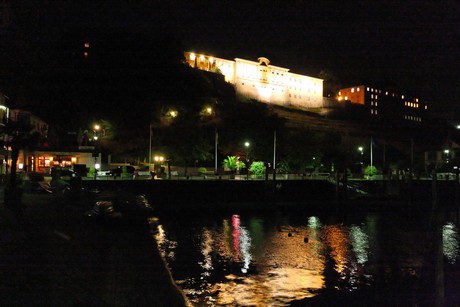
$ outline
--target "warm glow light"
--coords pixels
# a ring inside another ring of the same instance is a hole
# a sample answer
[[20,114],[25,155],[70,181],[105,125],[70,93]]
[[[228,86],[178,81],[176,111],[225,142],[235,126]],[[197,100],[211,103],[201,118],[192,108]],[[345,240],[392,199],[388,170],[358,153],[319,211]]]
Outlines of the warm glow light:
[[246,146],[244,147],[249,147],[250,145],[250,143],[246,141],[244,145]]
[[170,111],[170,116],[172,117],[176,117],[177,116],[177,112],[175,111]]
[[197,56],[193,53],[191,53],[190,56],[189,55],[191,61],[195,61],[196,57]]
[[213,63],[214,60],[213,57],[209,57],[209,62]]
[[23,163],[19,163],[18,166],[19,170],[22,170],[24,168],[24,164]]
[[77,158],[75,157],[71,157],[71,163],[74,164],[77,162]]
[[202,54],[200,57],[200,61],[204,62],[202,61],[204,61],[204,56]]
[[163,162],[164,161],[164,157],[162,156],[155,156],[154,159],[156,162]]
[[208,114],[212,114],[212,108],[210,107],[209,106],[206,110]]
[[95,164],[95,169],[98,170],[100,169],[100,164],[98,163]]
[[100,128],[100,125],[96,124],[95,123],[94,128],[97,132]]

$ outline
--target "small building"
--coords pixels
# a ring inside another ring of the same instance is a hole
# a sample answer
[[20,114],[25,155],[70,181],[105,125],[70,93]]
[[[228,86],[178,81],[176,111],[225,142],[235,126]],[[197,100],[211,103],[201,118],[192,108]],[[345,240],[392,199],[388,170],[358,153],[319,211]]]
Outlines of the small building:
[[21,164],[30,166],[24,171],[38,172],[48,174],[50,173],[52,167],[59,167],[73,169],[77,165],[83,166],[88,169],[92,167],[97,169],[101,162],[101,153],[96,154],[92,151],[65,152],[55,151],[33,151],[26,156],[21,154],[18,163],[19,169],[21,169]]

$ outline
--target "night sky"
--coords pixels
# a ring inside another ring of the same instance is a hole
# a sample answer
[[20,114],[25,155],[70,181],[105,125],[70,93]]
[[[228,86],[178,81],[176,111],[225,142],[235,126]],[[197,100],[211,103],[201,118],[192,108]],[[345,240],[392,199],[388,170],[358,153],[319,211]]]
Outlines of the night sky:
[[173,1],[119,1],[66,1],[64,5],[52,5],[40,14],[42,31],[56,31],[67,26],[136,28],[154,32],[168,32],[178,37],[188,50],[207,53],[220,57],[230,59],[237,57],[254,60],[261,56],[269,58],[272,64],[289,68],[293,71],[317,77],[322,69],[335,76],[341,85],[348,86],[369,83],[379,86],[391,86],[440,104],[456,102],[460,99],[460,3],[456,0],[440,1],[300,1]]

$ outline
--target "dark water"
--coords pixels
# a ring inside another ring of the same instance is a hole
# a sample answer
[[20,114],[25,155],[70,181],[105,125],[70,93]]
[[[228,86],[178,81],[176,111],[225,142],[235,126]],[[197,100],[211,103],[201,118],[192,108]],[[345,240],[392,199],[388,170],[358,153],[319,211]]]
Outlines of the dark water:
[[234,210],[230,213],[222,214],[208,213],[198,210],[182,216],[174,215],[160,216],[155,237],[177,284],[186,294],[191,304],[195,306],[231,306],[350,305],[391,305],[408,306],[460,305],[459,237],[455,214],[448,213],[386,211],[364,212],[361,208],[347,213],[333,213],[312,214],[308,209],[292,212],[269,210],[265,213]]

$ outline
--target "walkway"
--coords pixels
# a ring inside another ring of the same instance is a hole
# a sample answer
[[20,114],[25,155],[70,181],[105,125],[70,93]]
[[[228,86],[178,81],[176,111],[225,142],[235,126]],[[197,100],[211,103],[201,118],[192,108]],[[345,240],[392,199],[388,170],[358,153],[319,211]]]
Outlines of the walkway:
[[122,223],[100,224],[85,218],[84,213],[87,209],[80,203],[51,194],[25,194],[22,201],[26,206],[24,220],[19,222],[3,204],[3,188],[0,188],[0,306],[73,306],[77,305],[122,306],[185,306],[183,294],[173,286],[171,276],[158,252],[147,223]]

